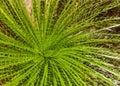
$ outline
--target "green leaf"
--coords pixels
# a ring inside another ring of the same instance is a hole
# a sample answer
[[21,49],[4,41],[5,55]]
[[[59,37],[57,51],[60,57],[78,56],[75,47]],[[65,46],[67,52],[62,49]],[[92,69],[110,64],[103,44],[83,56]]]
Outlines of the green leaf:
[[31,2],[30,6],[31,13],[28,12],[28,8],[26,5],[25,0],[0,0],[0,85],[3,84],[6,86],[100,86],[98,85],[105,86],[117,86],[116,82],[120,82],[120,56],[119,52],[120,36],[119,31],[116,33],[111,31],[120,27],[119,20],[120,22],[120,17],[108,14],[112,10],[116,9],[120,7],[120,0],[100,0],[102,1],[96,0],[27,0]]

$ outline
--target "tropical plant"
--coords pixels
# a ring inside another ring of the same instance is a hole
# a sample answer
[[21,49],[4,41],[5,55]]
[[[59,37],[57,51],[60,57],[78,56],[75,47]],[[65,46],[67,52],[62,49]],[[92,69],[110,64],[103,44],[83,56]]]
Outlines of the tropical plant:
[[112,33],[107,33],[106,31],[117,26],[118,28],[120,18],[116,16],[108,16],[104,17],[101,15],[109,10],[120,6],[120,0],[31,0],[32,6],[32,13],[30,16],[27,10],[25,5],[24,0],[0,0],[0,82],[6,86],[116,86],[116,82],[120,81],[120,54],[115,51],[119,49],[113,46],[105,46],[113,44],[116,45],[120,43],[120,34]]

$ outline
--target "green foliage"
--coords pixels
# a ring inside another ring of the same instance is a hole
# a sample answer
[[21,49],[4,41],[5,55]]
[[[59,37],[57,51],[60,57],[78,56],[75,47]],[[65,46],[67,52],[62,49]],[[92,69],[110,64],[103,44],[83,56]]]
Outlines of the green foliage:
[[117,48],[113,47],[114,46],[109,47],[104,45],[116,44],[116,45],[120,43],[120,34],[112,33],[107,33],[106,30],[108,30],[112,27],[119,26],[118,21],[119,23],[120,17],[107,16],[102,18],[100,15],[104,13],[113,8],[119,7],[120,4],[119,0],[32,0],[32,13],[30,16],[27,10],[25,5],[24,0],[0,0],[0,82],[6,86],[116,86],[116,82],[120,80],[120,54],[116,53]]

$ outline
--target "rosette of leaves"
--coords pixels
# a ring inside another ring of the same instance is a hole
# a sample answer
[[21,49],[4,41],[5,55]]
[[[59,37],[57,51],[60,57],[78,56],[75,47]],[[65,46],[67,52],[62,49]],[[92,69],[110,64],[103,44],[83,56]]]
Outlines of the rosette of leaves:
[[112,33],[107,33],[106,30],[110,30],[111,28],[118,27],[120,18],[116,16],[110,16],[102,17],[101,15],[109,10],[114,8],[119,7],[120,3],[119,0],[59,0],[31,0],[32,11],[30,16],[27,10],[25,5],[24,0],[0,0],[0,82],[6,86],[116,86],[118,81],[120,80],[120,54],[115,52],[118,48],[112,46],[106,46],[104,45],[116,44],[116,45],[120,43],[120,34]]

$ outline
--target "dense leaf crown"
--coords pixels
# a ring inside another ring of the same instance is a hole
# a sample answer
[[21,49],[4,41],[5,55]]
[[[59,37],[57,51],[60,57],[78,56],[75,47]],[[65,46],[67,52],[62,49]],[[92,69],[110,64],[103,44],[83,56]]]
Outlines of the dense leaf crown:
[[116,16],[107,15],[103,16],[108,10],[119,7],[120,3],[120,0],[31,0],[31,9],[27,10],[24,0],[0,0],[0,85],[4,84],[6,86],[117,86],[117,83],[120,79],[120,56],[117,52],[118,48],[112,46],[120,43],[120,34],[112,33],[108,33],[107,31],[114,27],[119,26],[119,22],[120,18]]

